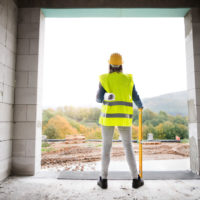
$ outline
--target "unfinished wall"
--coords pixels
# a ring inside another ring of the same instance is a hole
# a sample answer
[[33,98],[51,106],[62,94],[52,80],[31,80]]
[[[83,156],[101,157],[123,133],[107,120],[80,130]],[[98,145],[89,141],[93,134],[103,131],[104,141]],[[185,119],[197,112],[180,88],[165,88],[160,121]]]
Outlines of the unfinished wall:
[[185,33],[186,43],[187,77],[188,99],[189,122],[189,133],[190,153],[190,166],[192,171],[200,175],[200,8],[193,8],[185,17]]
[[42,0],[18,0],[19,7],[33,7],[54,8],[183,8],[198,7],[200,4],[199,0],[146,0],[123,0],[119,1],[113,0],[90,0],[92,1],[84,0],[76,0],[72,1],[60,0],[50,0],[46,1]]
[[12,140],[13,118],[13,109],[14,97],[15,75],[15,65],[16,43],[17,19],[17,12],[18,8],[12,0],[0,0],[0,181],[7,177],[10,173],[11,167]]
[[[13,0],[0,0],[0,181],[10,174],[12,162],[12,170],[13,174],[29,175],[33,175],[40,169],[41,153],[41,134],[42,120],[41,105],[42,83],[42,68],[44,25],[44,17],[39,8],[17,8]],[[200,174],[200,63],[200,9],[193,8],[185,18],[186,32],[186,44],[188,87],[189,122],[190,140],[190,150],[191,168],[193,172]],[[16,31],[18,28],[17,37],[17,51],[16,48]],[[13,110],[14,112],[14,129],[13,126]],[[17,23],[17,14],[18,16],[18,26]],[[15,72],[16,65],[16,74]]]
[[15,95],[14,118],[13,147],[13,153],[12,174],[23,175],[33,175],[40,169],[41,163],[41,139],[42,117],[41,109],[42,65],[42,60],[44,17],[41,12],[40,8],[22,8],[18,10],[18,22],[17,45],[16,68],[16,84]]

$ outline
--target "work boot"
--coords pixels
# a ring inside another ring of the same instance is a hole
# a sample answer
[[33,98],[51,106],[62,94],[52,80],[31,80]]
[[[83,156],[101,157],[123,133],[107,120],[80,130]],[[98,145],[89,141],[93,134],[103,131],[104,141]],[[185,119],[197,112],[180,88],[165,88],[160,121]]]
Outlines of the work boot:
[[134,188],[138,188],[143,185],[144,185],[144,181],[143,180],[139,175],[138,173],[138,179],[133,179],[132,184],[133,189]]
[[103,189],[106,189],[107,187],[107,179],[102,179],[102,177],[100,176],[98,181],[97,184],[98,185]]

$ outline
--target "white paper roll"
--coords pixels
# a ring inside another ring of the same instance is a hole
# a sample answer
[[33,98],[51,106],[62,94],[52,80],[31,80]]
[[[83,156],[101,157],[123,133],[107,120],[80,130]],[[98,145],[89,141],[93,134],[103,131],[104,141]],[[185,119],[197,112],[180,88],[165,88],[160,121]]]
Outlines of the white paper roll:
[[104,100],[115,100],[115,95],[112,93],[105,93],[104,96]]

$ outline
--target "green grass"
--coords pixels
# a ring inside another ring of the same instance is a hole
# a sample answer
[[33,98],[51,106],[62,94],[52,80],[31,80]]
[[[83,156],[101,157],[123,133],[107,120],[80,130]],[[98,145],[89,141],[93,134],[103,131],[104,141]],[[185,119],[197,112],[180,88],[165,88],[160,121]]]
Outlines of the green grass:
[[99,147],[103,145],[101,144],[95,144],[91,143],[93,144],[89,143],[86,145],[89,147]]
[[57,150],[54,148],[42,148],[42,152],[49,152]]
[[181,139],[181,143],[189,143],[189,139]]
[[46,142],[42,142],[42,147],[49,147],[50,145],[50,144]]

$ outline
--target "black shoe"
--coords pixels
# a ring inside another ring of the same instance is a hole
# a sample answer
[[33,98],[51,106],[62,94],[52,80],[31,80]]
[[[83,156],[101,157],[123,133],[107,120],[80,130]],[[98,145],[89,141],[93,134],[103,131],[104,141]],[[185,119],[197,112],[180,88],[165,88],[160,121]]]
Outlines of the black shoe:
[[107,179],[102,179],[102,177],[100,176],[98,181],[97,184],[98,185],[103,189],[106,189],[107,187]]
[[142,178],[138,175],[138,179],[133,179],[132,184],[133,189],[134,188],[138,188],[143,185],[144,185],[144,182]]

